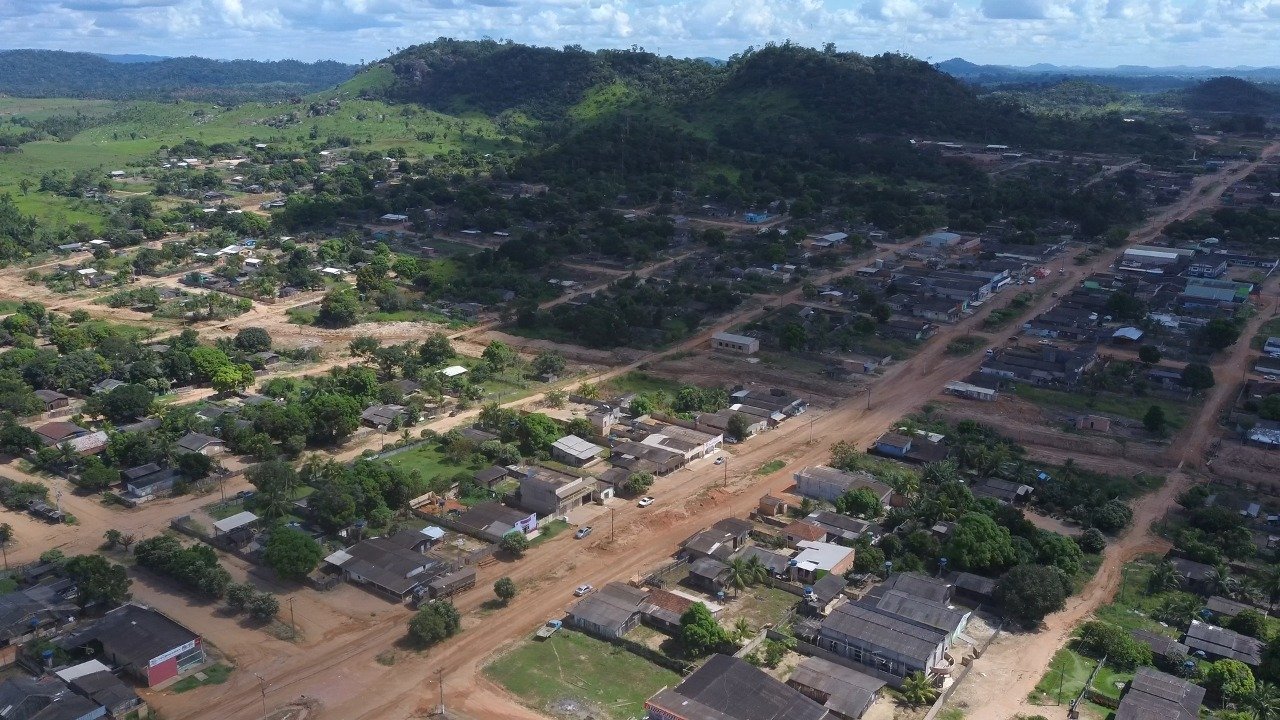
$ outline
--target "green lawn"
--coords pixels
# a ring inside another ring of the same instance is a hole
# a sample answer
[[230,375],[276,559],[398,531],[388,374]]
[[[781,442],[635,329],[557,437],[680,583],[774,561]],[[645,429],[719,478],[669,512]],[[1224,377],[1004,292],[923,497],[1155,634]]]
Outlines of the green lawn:
[[387,461],[396,466],[409,470],[418,470],[425,479],[441,475],[451,476],[458,473],[481,469],[475,465],[463,466],[457,465],[449,460],[436,444],[424,443],[411,449],[388,458]]
[[604,383],[602,389],[607,388],[612,391],[621,394],[631,393],[664,392],[673,396],[685,385],[676,380],[654,376],[640,371],[632,371]]
[[989,340],[988,336],[980,335],[966,335],[949,342],[946,348],[946,353],[955,356],[960,356],[967,355],[985,346]]
[[531,543],[532,546],[537,546],[551,540],[563,532],[570,527],[567,522],[560,520],[555,520],[548,523],[540,528],[540,534]]
[[1192,404],[1177,401],[1155,398],[1122,396],[1109,393],[1101,393],[1094,395],[1053,390],[1020,383],[1014,393],[1020,398],[1046,408],[1110,414],[1141,421],[1152,405],[1160,406],[1164,412],[1170,428],[1175,430],[1181,428],[1186,422],[1192,409]]
[[202,686],[220,684],[225,683],[234,668],[221,663],[217,663],[199,672],[206,677],[203,681],[197,678],[194,674],[178,681],[169,687],[170,691],[176,694],[186,692]]
[[721,621],[723,626],[731,627],[738,618],[746,618],[753,629],[757,629],[767,623],[778,625],[786,620],[790,611],[801,600],[798,596],[773,587],[759,585],[742,590],[737,598],[729,594],[729,607],[725,611],[725,616]]
[[784,460],[778,459],[769,462],[763,465],[755,471],[755,475],[768,475],[778,471],[785,467],[786,463]]
[[[1096,661],[1085,657],[1067,647],[1056,652],[1049,669],[1028,698],[1031,703],[1037,705],[1067,705],[1078,696],[1096,665]],[[1120,698],[1122,684],[1132,679],[1133,673],[1117,671],[1109,667],[1104,667],[1093,682],[1093,689],[1109,697]],[[1089,706],[1100,717],[1106,717],[1110,711],[1089,702]]]
[[643,717],[643,702],[661,688],[675,686],[682,680],[677,673],[654,664],[632,653],[566,627],[544,641],[528,640],[487,667],[484,673],[532,707],[545,711],[554,701],[573,699],[592,705],[603,717],[620,720]]

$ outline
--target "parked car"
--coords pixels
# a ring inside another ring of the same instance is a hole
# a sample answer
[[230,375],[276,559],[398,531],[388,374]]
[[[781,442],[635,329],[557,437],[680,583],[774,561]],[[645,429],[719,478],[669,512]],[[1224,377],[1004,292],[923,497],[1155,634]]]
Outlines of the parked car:
[[594,588],[589,584],[584,584],[577,587],[574,592],[574,596],[581,597],[592,592]]
[[540,639],[545,639],[549,637],[562,627],[562,621],[558,620],[549,620],[536,632],[536,637]]
[[645,496],[640,499],[638,503],[639,507],[643,508],[647,507],[653,503],[655,499],[650,496]]
[[593,528],[590,526],[583,526],[576,531],[575,536],[576,539],[581,539],[591,534]]
[[725,462],[725,458],[722,456],[721,457],[717,457],[714,463],[716,465],[721,465]]

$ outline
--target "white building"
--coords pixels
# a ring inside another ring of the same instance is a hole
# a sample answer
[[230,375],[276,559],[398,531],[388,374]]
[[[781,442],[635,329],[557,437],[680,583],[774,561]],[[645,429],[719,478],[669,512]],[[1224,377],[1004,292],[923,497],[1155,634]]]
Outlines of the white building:
[[724,332],[714,334],[711,341],[712,349],[747,355],[752,355],[759,351],[759,340],[748,336]]

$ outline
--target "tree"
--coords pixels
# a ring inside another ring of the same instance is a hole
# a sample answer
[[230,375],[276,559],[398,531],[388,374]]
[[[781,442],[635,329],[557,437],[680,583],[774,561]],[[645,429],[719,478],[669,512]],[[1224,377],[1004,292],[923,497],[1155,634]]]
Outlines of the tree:
[[202,454],[193,452],[186,452],[177,457],[178,470],[189,480],[200,480],[209,475],[213,468],[214,464],[211,458]]
[[1086,622],[1080,629],[1080,646],[1096,657],[1106,656],[1108,664],[1123,670],[1132,670],[1137,667],[1152,664],[1152,653],[1150,647],[1136,639],[1125,629],[1107,622],[1094,620]]
[[332,289],[326,293],[322,299],[317,319],[320,324],[330,327],[345,327],[356,323],[361,309],[359,300],[354,290],[349,287]]
[[837,511],[843,514],[871,519],[878,517],[882,511],[882,505],[879,497],[872,489],[863,487],[847,491],[837,498],[834,504]]
[[1205,324],[1197,334],[1197,339],[1200,344],[1214,352],[1222,350],[1232,345],[1238,340],[1240,333],[1240,327],[1234,322],[1220,318],[1216,318]]
[[738,591],[765,581],[767,576],[763,573],[764,567],[761,563],[753,564],[749,563],[747,559],[740,557],[729,560],[727,569],[728,573],[726,581],[728,586],[734,589],[736,595]]
[[272,530],[266,545],[263,557],[264,562],[283,577],[295,580],[302,580],[315,569],[324,555],[323,549],[311,536],[299,530],[285,526],[278,526]]
[[154,394],[143,385],[127,384],[118,387],[101,396],[93,396],[86,404],[86,412],[99,414],[116,423],[126,423],[149,414],[154,403]]
[[1267,636],[1267,617],[1257,610],[1250,608],[1242,611],[1229,620],[1228,628],[1242,634],[1265,641],[1270,640]]
[[231,393],[243,390],[251,384],[254,377],[252,368],[248,366],[229,365],[216,371],[210,381],[211,386],[216,392],[224,394]]
[[1090,513],[1089,518],[1094,526],[1105,533],[1115,533],[1127,526],[1132,520],[1132,511],[1127,504],[1117,498],[1113,498],[1105,503],[1100,507]]
[[120,472],[114,468],[105,465],[102,461],[95,457],[89,457],[85,462],[79,473],[73,480],[74,484],[81,489],[95,491],[106,489],[120,481]]
[[651,473],[645,472],[637,472],[630,475],[623,485],[624,491],[631,495],[637,495],[648,491],[654,482],[654,477]]
[[280,607],[279,601],[273,594],[265,592],[255,592],[248,600],[245,607],[252,618],[261,622],[265,622],[274,618],[279,611]]
[[979,572],[1003,569],[1017,560],[1017,554],[1013,547],[1009,531],[984,514],[971,511],[960,518],[947,546],[947,556],[957,568]]
[[750,429],[751,425],[750,419],[743,413],[734,412],[730,417],[726,425],[726,431],[728,435],[738,440],[743,440],[750,437],[751,433]]
[[1071,590],[1070,581],[1058,568],[1036,565],[1017,565],[1001,578],[996,587],[995,597],[1009,617],[1029,626],[1036,626],[1049,614],[1065,608],[1065,601]]
[[521,441],[521,449],[527,454],[532,455],[538,452],[547,452],[555,442],[563,434],[557,422],[543,413],[530,413],[519,418],[517,432]]
[[681,616],[679,638],[687,654],[696,657],[715,652],[730,644],[728,633],[722,628],[704,604],[698,601]]
[[233,340],[237,349],[250,354],[270,350],[272,346],[272,338],[268,331],[260,327],[246,327],[239,331]]
[[502,536],[499,542],[499,548],[505,552],[516,557],[521,557],[531,544],[524,532],[519,530],[513,530]]
[[1258,680],[1255,684],[1254,694],[1248,699],[1247,703],[1254,713],[1257,720],[1275,720],[1280,717],[1280,690],[1273,683],[1263,680]]
[[1166,431],[1168,422],[1164,411],[1161,406],[1152,404],[1148,409],[1143,418],[1143,424],[1146,429],[1151,432],[1162,436]]
[[329,391],[315,393],[304,401],[304,409],[311,420],[310,429],[308,435],[312,442],[323,445],[336,444],[354,432],[359,425],[361,407],[358,401],[349,395]]
[[253,586],[247,583],[243,584],[236,583],[229,586],[226,593],[225,600],[228,607],[237,612],[243,611],[257,592]]
[[1081,535],[1077,536],[1076,541],[1083,552],[1091,554],[1099,554],[1106,548],[1106,538],[1097,528],[1087,528]]
[[931,704],[936,700],[938,693],[930,680],[921,672],[917,671],[903,679],[900,691],[904,700],[913,707],[920,707]]
[[441,364],[457,355],[448,337],[440,332],[433,332],[419,348],[419,355],[423,365],[432,366]]
[[99,555],[80,555],[70,559],[65,566],[68,577],[75,581],[78,592],[77,603],[81,609],[97,604],[113,607],[122,603],[130,597],[129,589],[131,582],[124,567],[110,562]]
[[257,489],[258,493],[254,499],[254,508],[265,517],[272,519],[282,517],[290,511],[294,494],[300,483],[297,472],[291,463],[279,460],[272,460],[255,465],[245,472],[246,477]]
[[1153,569],[1148,579],[1148,592],[1152,594],[1176,590],[1180,588],[1185,579],[1172,562],[1165,560],[1157,564]]
[[1138,354],[1140,361],[1148,365],[1153,365],[1158,363],[1162,360],[1162,355],[1159,349],[1153,345],[1144,345],[1139,348]]
[[517,595],[518,590],[513,580],[509,577],[504,576],[495,581],[493,588],[495,595],[504,605],[510,602]]
[[434,600],[421,607],[409,622],[409,634],[414,640],[423,645],[431,645],[457,634],[461,627],[461,618],[455,606],[447,601]]
[[559,353],[555,351],[544,351],[536,356],[531,364],[531,369],[535,375],[557,375],[565,369],[566,365],[565,358]]
[[1209,664],[1204,673],[1205,684],[1217,692],[1226,700],[1232,702],[1240,702],[1245,701],[1256,692],[1255,680],[1249,667],[1238,660],[1222,659]]
[[1035,542],[1038,553],[1038,559],[1041,564],[1057,567],[1067,575],[1073,575],[1080,570],[1083,554],[1078,544],[1068,537],[1049,531],[1038,532]]
[[1199,363],[1191,363],[1183,368],[1181,375],[1181,383],[1194,392],[1201,392],[1215,386],[1215,379],[1212,370],[1207,365]]
[[505,343],[496,340],[490,342],[486,347],[481,356],[488,367],[495,373],[500,373],[514,366],[519,360],[518,352]]

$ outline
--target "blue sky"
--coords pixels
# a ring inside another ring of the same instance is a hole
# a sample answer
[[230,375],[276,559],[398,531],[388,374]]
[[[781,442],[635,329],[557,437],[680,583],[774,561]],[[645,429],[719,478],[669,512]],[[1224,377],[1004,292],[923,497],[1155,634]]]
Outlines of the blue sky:
[[750,45],[788,39],[811,46],[833,41],[840,49],[869,53],[898,51],[937,61],[959,56],[981,63],[1028,64],[1039,62],[1093,66],[1129,65],[1280,65],[1280,0],[0,0],[0,42],[5,48],[37,48],[168,55],[200,55],[219,58],[375,60],[398,48],[444,36],[459,38],[493,37],[553,46],[577,44],[590,48],[639,46],[665,55],[726,57]]

